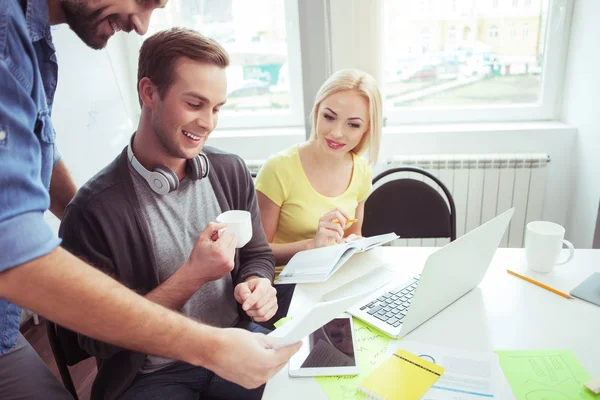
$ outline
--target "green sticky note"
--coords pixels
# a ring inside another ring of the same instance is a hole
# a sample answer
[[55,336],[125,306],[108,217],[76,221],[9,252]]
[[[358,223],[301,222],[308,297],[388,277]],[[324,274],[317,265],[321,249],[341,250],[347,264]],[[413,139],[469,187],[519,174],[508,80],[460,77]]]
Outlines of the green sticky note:
[[292,317],[284,317],[282,318],[273,324],[276,327],[274,328],[279,328],[284,325],[288,322],[292,320]]
[[360,371],[360,375],[348,376],[320,377],[315,378],[330,400],[344,399],[365,399],[366,397],[362,393],[357,391],[357,386],[361,382],[378,366],[384,361],[388,344],[390,339],[387,335],[355,318],[353,319],[356,345],[357,359]]
[[499,362],[517,400],[575,400],[600,399],[600,396],[596,396],[584,387],[584,383],[590,380],[589,375],[570,350],[537,350],[533,351],[496,351],[499,357]]

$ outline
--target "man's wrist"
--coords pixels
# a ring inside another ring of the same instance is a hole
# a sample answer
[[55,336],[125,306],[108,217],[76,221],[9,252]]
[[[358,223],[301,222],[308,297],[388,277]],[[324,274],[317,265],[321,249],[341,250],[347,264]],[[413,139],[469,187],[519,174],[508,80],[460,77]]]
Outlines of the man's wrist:
[[174,273],[179,274],[188,282],[193,282],[198,289],[208,282],[208,280],[197,276],[196,272],[199,266],[193,265],[187,259],[183,266]]
[[198,325],[193,335],[193,341],[197,344],[187,349],[186,357],[191,354],[191,359],[184,360],[195,366],[200,366],[212,370],[215,366],[214,361],[211,356],[217,352],[222,350],[223,344],[221,337],[224,333],[222,328],[217,328],[199,323],[195,323]]
[[256,275],[253,275],[251,276],[247,278],[246,278],[244,282],[248,282],[255,279],[260,279],[264,278],[264,277]]

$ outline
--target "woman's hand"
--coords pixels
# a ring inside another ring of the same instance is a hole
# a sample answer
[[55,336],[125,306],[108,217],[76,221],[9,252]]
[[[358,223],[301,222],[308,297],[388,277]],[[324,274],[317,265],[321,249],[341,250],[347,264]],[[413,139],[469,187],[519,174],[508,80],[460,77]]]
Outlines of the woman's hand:
[[319,223],[316,234],[311,243],[311,248],[316,248],[323,247],[338,243],[342,241],[344,237],[344,228],[348,219],[350,218],[347,212],[339,208],[337,208],[325,214],[319,219]]
[[363,239],[363,237],[359,235],[353,234],[351,234],[344,238],[343,237],[343,241],[344,243],[348,243],[359,239]]

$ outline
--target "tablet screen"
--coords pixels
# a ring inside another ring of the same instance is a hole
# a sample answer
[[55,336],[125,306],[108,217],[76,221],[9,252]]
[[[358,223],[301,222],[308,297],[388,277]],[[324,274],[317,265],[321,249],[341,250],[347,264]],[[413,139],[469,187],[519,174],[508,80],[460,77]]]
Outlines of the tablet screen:
[[[305,338],[301,349],[290,359],[290,375],[295,375],[294,371],[312,371],[308,376],[321,375],[349,374],[356,373],[357,367],[352,326],[352,319],[349,317],[343,317],[334,319]],[[305,373],[300,372],[296,375],[307,376]]]

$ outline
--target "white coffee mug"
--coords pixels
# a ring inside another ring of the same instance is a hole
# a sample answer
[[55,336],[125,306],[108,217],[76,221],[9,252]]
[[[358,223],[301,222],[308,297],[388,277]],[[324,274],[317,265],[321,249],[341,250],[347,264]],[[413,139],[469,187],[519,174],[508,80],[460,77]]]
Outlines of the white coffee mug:
[[[527,224],[525,240],[525,249],[528,268],[534,271],[545,273],[551,272],[554,266],[564,264],[571,260],[574,255],[574,247],[570,241],[564,239],[565,229],[560,225],[555,223],[544,221],[534,221]],[[557,262],[564,243],[569,248],[570,252],[568,257],[565,261]]]
[[246,245],[252,237],[252,224],[250,212],[242,210],[231,210],[220,214],[217,218],[217,222],[222,223],[227,225],[227,229],[235,234],[237,238],[237,248],[240,248]]

